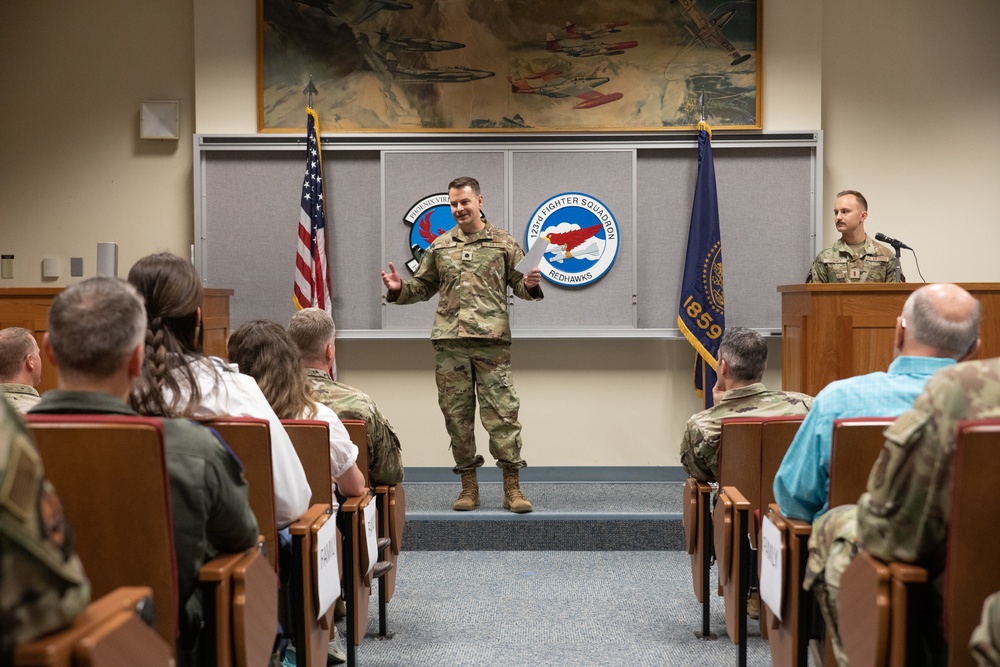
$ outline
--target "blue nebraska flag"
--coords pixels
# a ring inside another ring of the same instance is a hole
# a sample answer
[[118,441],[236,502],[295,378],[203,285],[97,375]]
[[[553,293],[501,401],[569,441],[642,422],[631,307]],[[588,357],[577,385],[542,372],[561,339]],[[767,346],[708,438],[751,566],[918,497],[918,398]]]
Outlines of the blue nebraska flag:
[[723,267],[715,173],[711,145],[711,128],[703,121],[699,123],[699,164],[687,246],[678,318],[680,331],[696,350],[694,377],[695,390],[699,396],[704,396],[706,408],[713,406],[712,389],[716,382],[716,357],[725,325],[724,314]]

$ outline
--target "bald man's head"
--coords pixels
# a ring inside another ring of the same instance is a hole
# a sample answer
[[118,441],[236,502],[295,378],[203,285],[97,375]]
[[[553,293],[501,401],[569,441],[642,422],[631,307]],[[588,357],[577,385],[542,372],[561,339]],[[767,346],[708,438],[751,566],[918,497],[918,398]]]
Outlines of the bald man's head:
[[954,284],[945,283],[926,285],[913,292],[907,300],[902,311],[902,327],[906,329],[901,354],[909,354],[907,347],[921,346],[937,352],[934,354],[922,354],[918,356],[936,356],[959,360],[973,353],[977,348],[981,318],[981,304],[969,292]]

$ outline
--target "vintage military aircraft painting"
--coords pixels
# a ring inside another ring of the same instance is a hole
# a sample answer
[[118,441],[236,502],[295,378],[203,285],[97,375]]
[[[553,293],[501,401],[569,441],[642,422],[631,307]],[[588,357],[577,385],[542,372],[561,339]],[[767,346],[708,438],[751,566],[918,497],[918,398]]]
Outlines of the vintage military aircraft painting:
[[592,131],[692,129],[698,122],[703,104],[707,120],[716,128],[760,129],[760,0],[590,0],[584,3],[561,0],[260,0],[258,23],[258,129],[263,132],[302,132],[305,122],[303,89],[311,78],[317,91],[312,100],[324,132],[402,131]]
[[435,52],[465,48],[464,44],[458,42],[414,37],[393,37],[386,30],[381,30],[377,33],[379,36],[379,45],[406,51],[429,52]]
[[578,44],[571,44],[564,40],[559,40],[551,33],[547,33],[545,47],[547,51],[560,52],[573,57],[586,57],[620,55],[624,54],[626,49],[638,47],[638,41],[625,41],[612,43],[600,42],[595,43],[585,42]]
[[730,9],[711,18],[699,9],[695,0],[673,0],[680,3],[681,7],[688,13],[695,24],[697,32],[687,27],[689,34],[700,43],[704,45],[709,38],[728,52],[732,58],[731,66],[736,66],[750,59],[751,54],[741,54],[734,45],[725,38],[722,29],[736,14],[736,9]]
[[408,2],[397,0],[368,0],[367,4],[362,12],[354,21],[355,24],[359,24],[373,17],[383,10],[400,11],[413,9],[414,5]]
[[568,79],[563,77],[561,70],[548,70],[516,79],[508,77],[514,94],[534,94],[554,98],[579,97],[582,101],[572,108],[577,109],[585,109],[592,108],[618,100],[624,96],[621,92],[603,94],[593,89],[609,82],[609,77],[575,77]]
[[589,28],[580,27],[568,20],[564,25],[564,30],[568,37],[572,39],[591,39],[613,33],[621,32],[622,27],[628,25],[628,22],[622,21],[616,21],[605,23],[601,25]]

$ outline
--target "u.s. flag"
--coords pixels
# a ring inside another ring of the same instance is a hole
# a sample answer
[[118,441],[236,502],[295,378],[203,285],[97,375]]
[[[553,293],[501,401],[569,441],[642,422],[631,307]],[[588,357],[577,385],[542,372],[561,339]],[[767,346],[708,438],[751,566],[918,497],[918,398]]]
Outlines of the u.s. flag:
[[307,157],[305,175],[302,189],[298,233],[294,291],[294,301],[297,309],[312,307],[321,308],[332,315],[330,300],[330,286],[326,255],[325,220],[321,150],[318,130],[319,124],[316,112],[310,106],[307,110]]

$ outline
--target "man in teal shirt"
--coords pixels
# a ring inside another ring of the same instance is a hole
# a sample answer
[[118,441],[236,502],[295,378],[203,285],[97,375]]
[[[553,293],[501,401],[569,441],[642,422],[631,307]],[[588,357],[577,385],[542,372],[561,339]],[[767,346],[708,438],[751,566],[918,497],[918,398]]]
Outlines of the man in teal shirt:
[[812,522],[829,509],[828,496],[833,422],[837,419],[856,417],[895,417],[909,409],[931,376],[940,369],[970,357],[979,348],[980,303],[965,290],[953,284],[932,284],[919,288],[910,295],[896,324],[894,359],[887,372],[877,372],[832,382],[815,397],[811,410],[803,421],[780,466],[773,483],[774,496],[784,517]]

